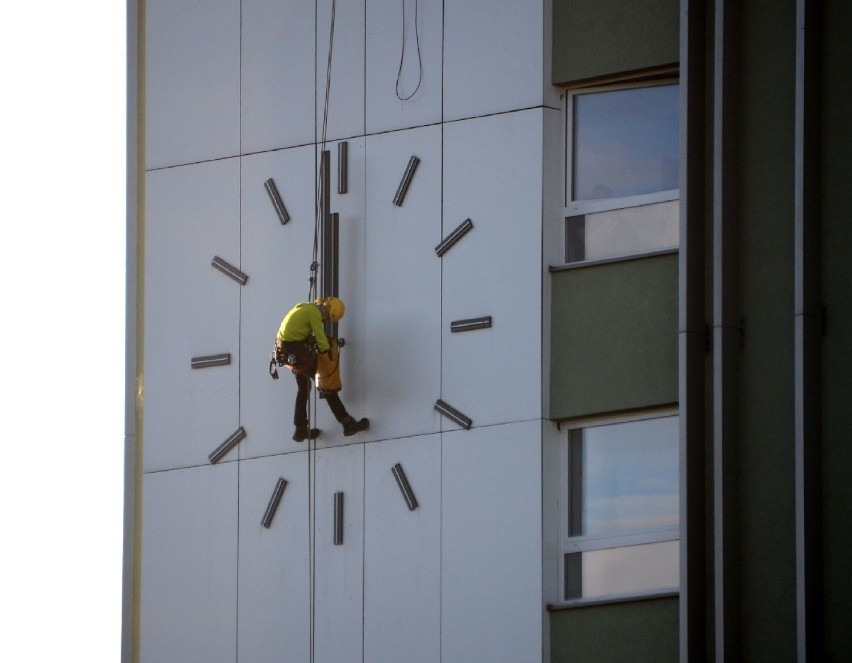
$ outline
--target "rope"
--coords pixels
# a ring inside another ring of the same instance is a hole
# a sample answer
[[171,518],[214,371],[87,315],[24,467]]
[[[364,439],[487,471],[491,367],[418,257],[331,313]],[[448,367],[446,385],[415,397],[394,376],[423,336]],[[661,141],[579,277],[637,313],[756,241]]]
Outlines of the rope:
[[326,148],[327,140],[328,118],[330,102],[331,78],[336,12],[336,0],[332,0],[329,39],[329,47],[326,70],[326,78],[321,136],[320,164],[317,170],[317,176],[315,210],[315,229],[314,233],[309,292],[307,301],[311,301],[317,297],[317,281],[316,274],[318,266],[318,260],[320,225],[322,221],[322,203],[321,199],[322,193],[323,170],[322,165],[322,154]]
[[[324,100],[321,139],[320,166],[317,170],[314,237],[310,270],[308,301],[313,301],[317,296],[317,280],[319,241],[321,218],[322,206],[321,195],[323,183],[322,153],[326,149],[331,80],[336,11],[336,0],[332,0],[329,35],[329,46],[326,70],[326,83]],[[317,443],[308,435],[309,504],[310,606],[310,662],[315,662],[315,639],[316,559],[316,457]],[[308,402],[308,427],[309,431],[315,427],[315,418],[317,407],[317,389],[315,388]]]
[[406,0],[402,0],[402,46],[395,90],[397,98],[402,101],[406,101],[412,98],[417,92],[422,83],[423,69],[422,60],[419,37],[419,0],[415,0],[415,28],[416,46],[418,62],[418,82],[413,92],[407,96],[400,95],[400,82],[405,53],[406,41],[406,9],[405,11]]

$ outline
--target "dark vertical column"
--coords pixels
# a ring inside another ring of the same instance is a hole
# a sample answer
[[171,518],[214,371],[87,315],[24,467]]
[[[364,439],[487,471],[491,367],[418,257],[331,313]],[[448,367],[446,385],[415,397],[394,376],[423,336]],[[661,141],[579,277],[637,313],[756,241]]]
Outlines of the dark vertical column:
[[338,145],[338,194],[346,194],[348,191],[348,142],[342,140]]
[[814,0],[798,0],[796,34],[795,176],[795,430],[797,650],[799,661],[823,660],[823,636],[821,458],[822,420],[821,386],[821,342],[822,328],[820,224],[821,140],[819,127],[821,111],[821,2]]
[[736,0],[716,0],[715,7],[713,148],[714,152],[713,249],[713,461],[714,483],[714,544],[715,652],[717,661],[739,660],[740,656],[740,582],[738,472],[739,423],[739,356],[742,339],[739,294],[739,214],[737,136],[738,112],[737,83],[738,53]]
[[[339,214],[330,212],[330,192],[331,188],[330,161],[330,151],[324,150],[321,154],[321,235],[322,275],[320,293],[322,297],[338,296],[339,290],[338,276],[339,268]],[[337,337],[337,323],[330,323],[325,326],[327,335]]]
[[707,595],[705,584],[706,560],[705,477],[705,353],[706,331],[705,304],[705,137],[706,5],[703,0],[680,0],[680,70],[680,191],[679,316],[680,493],[680,661],[702,661],[706,651],[706,617]]
[[330,151],[324,149],[321,153],[320,166],[320,216],[321,220],[320,229],[321,262],[322,266],[321,279],[319,291],[321,297],[332,296],[331,289],[331,284],[333,277],[333,265],[331,261],[330,230],[331,222],[330,199]]

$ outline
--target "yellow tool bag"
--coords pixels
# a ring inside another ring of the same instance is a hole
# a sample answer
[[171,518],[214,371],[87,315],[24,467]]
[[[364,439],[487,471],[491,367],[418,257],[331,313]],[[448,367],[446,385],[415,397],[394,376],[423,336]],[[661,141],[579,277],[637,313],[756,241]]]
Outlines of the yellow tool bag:
[[340,365],[340,346],[337,338],[329,337],[330,350],[326,353],[318,353],[315,379],[317,388],[320,393],[339,392],[342,388]]

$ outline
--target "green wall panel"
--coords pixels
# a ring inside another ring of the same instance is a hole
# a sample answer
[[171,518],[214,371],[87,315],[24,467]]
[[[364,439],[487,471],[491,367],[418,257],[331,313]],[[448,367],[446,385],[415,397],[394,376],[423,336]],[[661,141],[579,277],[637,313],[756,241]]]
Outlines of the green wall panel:
[[553,58],[552,83],[559,84],[676,63],[679,59],[679,0],[553,0]]
[[677,330],[678,259],[675,253],[559,271],[552,274],[551,382],[550,419],[561,419],[676,403],[678,395]]
[[554,611],[550,614],[551,634],[551,663],[620,663],[643,662],[663,663],[678,660],[678,598],[668,597],[625,603],[616,603]]

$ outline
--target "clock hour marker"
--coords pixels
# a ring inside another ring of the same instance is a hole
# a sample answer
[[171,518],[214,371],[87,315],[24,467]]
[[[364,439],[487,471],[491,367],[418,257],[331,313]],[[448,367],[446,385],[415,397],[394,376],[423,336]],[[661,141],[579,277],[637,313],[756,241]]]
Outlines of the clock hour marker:
[[470,429],[472,423],[471,419],[439,398],[434,405],[434,409],[461,426],[466,429]]
[[401,207],[414,174],[420,161],[418,157],[414,156],[411,156],[408,164],[393,200],[393,204]]
[[215,450],[208,457],[210,462],[214,464],[220,460],[235,446],[244,438],[246,437],[246,433],[243,427],[241,427],[236,431]]
[[451,332],[455,333],[474,330],[478,329],[489,328],[492,326],[492,316],[485,316],[483,317],[463,320],[453,321],[451,323]]
[[266,190],[269,196],[273,206],[279,218],[282,225],[286,224],[290,219],[289,214],[283,202],[273,179],[269,178],[264,184]]
[[231,357],[230,353],[224,353],[215,355],[194,357],[191,360],[191,367],[195,369],[226,365],[230,365]]
[[344,492],[336,492],[334,495],[334,545],[343,545],[343,530],[344,508]]
[[473,225],[471,219],[468,218],[447,236],[439,245],[435,247],[436,254],[440,257],[445,253],[468,232],[473,229]]
[[262,520],[262,526],[267,529],[270,527],[285,489],[287,485],[287,481],[283,478],[279,478],[273,491]]
[[344,141],[338,143],[338,194],[346,194],[348,191],[348,142]]
[[410,511],[415,510],[418,506],[417,500],[411,488],[404,471],[400,463],[398,463],[392,467],[392,472],[395,478]]
[[239,283],[244,286],[249,277],[244,273],[218,256],[215,256],[212,261],[211,265]]

